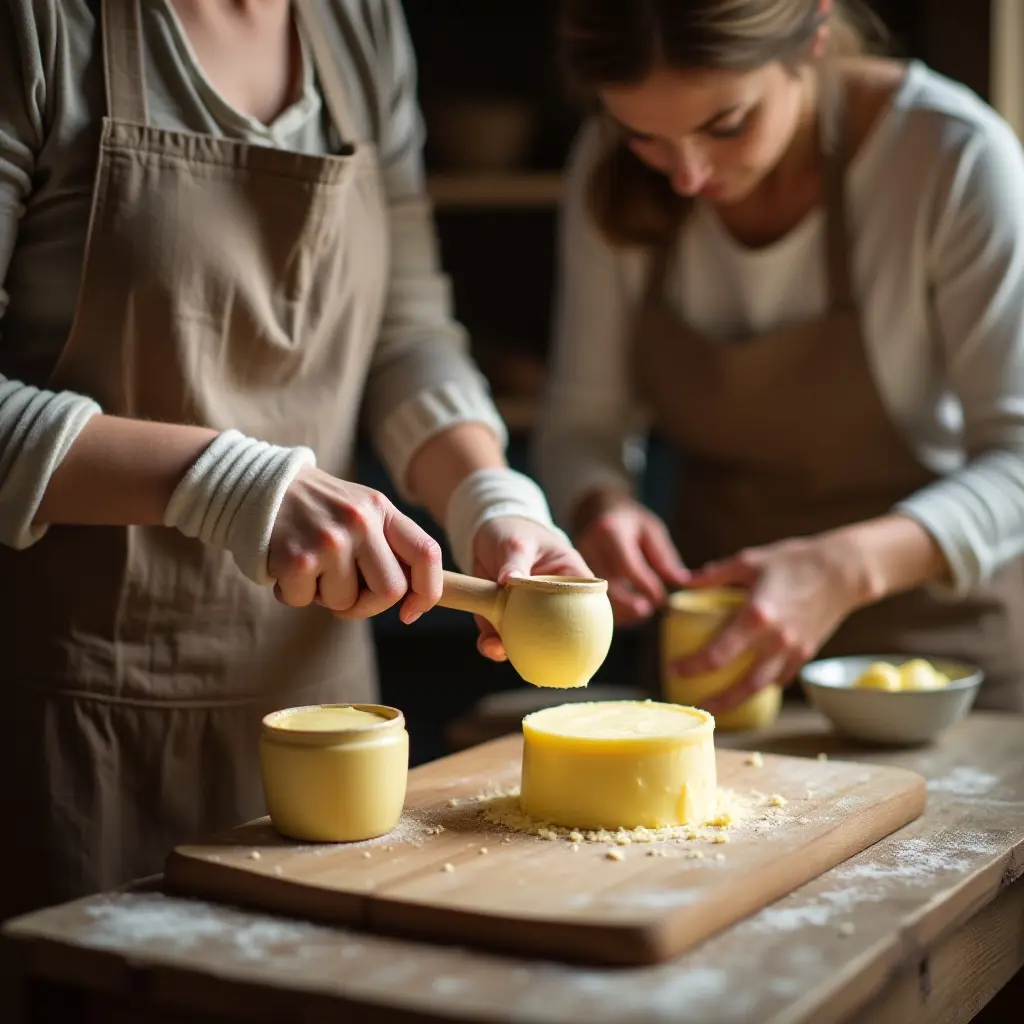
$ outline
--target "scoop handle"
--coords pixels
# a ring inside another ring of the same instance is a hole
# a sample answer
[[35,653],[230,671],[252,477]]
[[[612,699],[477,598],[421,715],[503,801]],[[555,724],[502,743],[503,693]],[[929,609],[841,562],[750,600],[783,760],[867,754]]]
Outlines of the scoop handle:
[[478,578],[448,571],[443,571],[443,588],[442,595],[437,604],[441,607],[462,611],[482,616],[498,629],[500,625],[501,615],[504,605],[503,597],[506,589],[497,583]]

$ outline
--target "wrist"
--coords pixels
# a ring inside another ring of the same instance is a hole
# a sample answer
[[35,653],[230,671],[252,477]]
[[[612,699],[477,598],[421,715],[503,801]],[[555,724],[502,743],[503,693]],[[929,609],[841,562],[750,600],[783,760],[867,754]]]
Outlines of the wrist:
[[948,566],[941,550],[931,534],[909,516],[891,514],[840,528],[820,537],[829,549],[840,584],[849,596],[852,611],[898,593],[936,581],[948,574]]
[[315,455],[309,448],[276,446],[246,436],[235,430],[228,430],[216,436],[181,479],[166,507],[163,524],[177,529],[185,535],[230,552],[244,575],[261,586],[274,583],[267,567],[271,535],[285,494],[298,474],[305,468],[316,465]]
[[540,487],[530,477],[509,468],[477,469],[465,477],[452,492],[445,511],[444,524],[450,547],[457,566],[463,573],[472,573],[474,564],[474,543],[477,533],[484,524],[498,518],[515,517],[539,523],[556,534],[562,534],[554,524],[546,498]]

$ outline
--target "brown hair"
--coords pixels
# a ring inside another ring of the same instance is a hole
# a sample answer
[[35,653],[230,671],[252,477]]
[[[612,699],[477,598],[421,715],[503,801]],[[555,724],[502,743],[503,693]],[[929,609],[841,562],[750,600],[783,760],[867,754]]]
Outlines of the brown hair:
[[[597,91],[604,86],[639,84],[659,66],[678,69],[706,68],[747,71],[777,60],[794,69],[805,59],[817,31],[827,18],[830,29],[829,55],[849,56],[864,50],[869,31],[884,39],[880,22],[865,8],[855,17],[849,0],[835,0],[830,14],[822,15],[819,0],[563,0],[559,36],[562,63],[571,85],[591,107],[597,108]],[[608,141],[588,184],[587,204],[598,226],[614,245],[658,246],[671,240],[693,202],[674,192],[666,176],[643,163],[607,123]]]

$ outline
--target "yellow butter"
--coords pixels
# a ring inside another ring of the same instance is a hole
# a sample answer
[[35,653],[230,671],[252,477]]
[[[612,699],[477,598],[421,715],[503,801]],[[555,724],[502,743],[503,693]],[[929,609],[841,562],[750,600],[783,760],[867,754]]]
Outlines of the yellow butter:
[[898,667],[886,662],[876,662],[871,665],[852,683],[852,687],[899,691],[933,690],[947,687],[951,681],[947,675],[939,671],[925,659],[918,658],[910,660]]
[[945,674],[940,672],[930,663],[923,659],[913,659],[904,664],[900,669],[902,688],[906,690],[935,689],[940,689],[949,685],[950,680]]
[[[694,653],[706,645],[749,598],[744,591],[733,588],[712,588],[679,591],[670,595],[667,608],[661,622],[662,693],[667,699],[685,706],[699,706],[733,686],[753,665],[754,653],[749,651],[720,669],[685,678],[676,676],[670,667],[675,660]],[[777,719],[781,707],[782,691],[778,685],[770,685],[763,688],[736,707],[716,716],[716,727],[724,731],[745,731],[765,728]]]
[[277,720],[278,727],[298,731],[332,731],[354,729],[382,723],[385,719],[375,713],[348,706],[338,706],[328,705],[289,712]]
[[715,816],[717,784],[713,738],[714,720],[707,712],[679,705],[647,701],[609,701],[566,704],[532,713],[523,720],[524,745],[520,802],[525,814],[566,827],[586,829],[657,828],[703,822]]
[[863,688],[896,691],[902,689],[902,680],[900,671],[893,665],[883,662],[875,662],[854,681],[854,687]]
[[378,705],[358,707],[328,705],[288,709],[265,717],[260,742],[260,765],[265,800],[274,827],[287,838],[323,842],[353,842],[381,836],[395,827],[403,810],[408,773],[409,743],[403,715],[396,709]]

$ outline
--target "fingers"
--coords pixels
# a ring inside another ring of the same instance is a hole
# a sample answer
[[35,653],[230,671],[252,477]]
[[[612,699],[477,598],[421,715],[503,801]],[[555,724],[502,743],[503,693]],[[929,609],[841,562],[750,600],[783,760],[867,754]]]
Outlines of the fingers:
[[345,531],[335,531],[328,542],[322,546],[319,558],[320,566],[317,594],[317,600],[320,605],[334,612],[348,612],[358,601],[360,586],[359,575],[353,558],[352,537]]
[[442,557],[439,545],[412,520],[396,511],[393,516],[384,516],[383,535],[390,549],[409,569],[409,589],[402,606],[399,617],[409,626],[436,604],[442,593]]
[[612,544],[605,538],[584,537],[580,543],[581,552],[595,575],[608,581],[608,596],[611,603],[616,622],[621,625],[629,625],[648,619],[654,610],[649,598],[640,594],[630,580],[623,575]]
[[500,556],[500,566],[495,578],[497,582],[503,583],[512,578],[519,578],[534,575],[534,566],[537,554],[537,545],[532,540],[512,535],[504,539],[501,545]]
[[610,577],[608,581],[608,595],[612,606],[615,622],[621,625],[631,625],[647,620],[651,615],[653,610],[650,602],[639,594],[624,581]]
[[532,575],[549,575],[579,577],[593,577],[594,573],[581,554],[574,549],[566,546],[562,546],[556,549],[540,552],[532,571]]
[[355,562],[363,579],[364,585],[354,605],[346,611],[336,614],[345,619],[360,619],[374,616],[391,607],[404,597],[410,586],[402,566],[387,543],[382,531],[369,531],[355,551]]
[[718,562],[712,562],[691,573],[688,581],[689,585],[696,588],[707,587],[732,586],[751,587],[757,580],[762,568],[761,555],[755,550],[739,552],[731,558]]
[[477,642],[478,651],[485,657],[497,662],[507,661],[507,654],[497,632],[492,624],[480,616],[474,616],[475,620],[480,632]]
[[312,603],[317,594],[317,581],[319,570],[319,559],[315,553],[304,549],[295,543],[288,543],[268,561],[268,571],[276,580],[274,590],[276,598],[281,602],[292,607],[304,607]]
[[682,586],[689,582],[690,574],[682,562],[667,529],[661,520],[652,515],[645,519],[638,538],[641,552],[655,572],[669,585],[677,587]]
[[763,642],[763,634],[776,629],[770,611],[757,599],[753,598],[734,615],[714,638],[698,651],[674,662],[672,668],[678,675],[686,677],[715,671],[728,665],[750,648]]
[[706,702],[706,710],[713,715],[723,713],[737,707],[761,690],[770,685],[779,682],[787,661],[785,653],[781,651],[773,653],[765,653],[754,663],[746,674],[727,690]]

